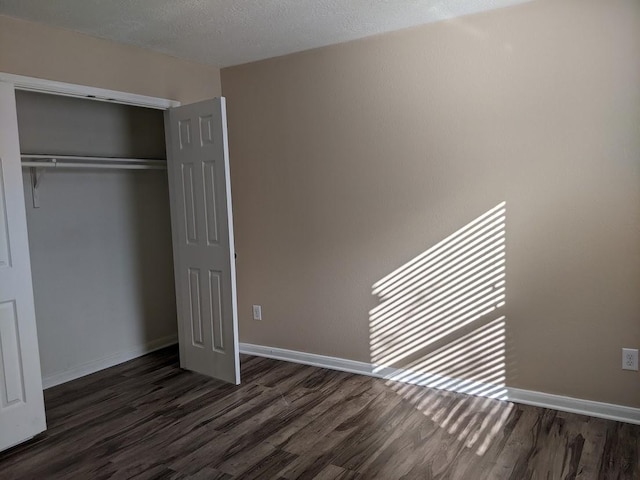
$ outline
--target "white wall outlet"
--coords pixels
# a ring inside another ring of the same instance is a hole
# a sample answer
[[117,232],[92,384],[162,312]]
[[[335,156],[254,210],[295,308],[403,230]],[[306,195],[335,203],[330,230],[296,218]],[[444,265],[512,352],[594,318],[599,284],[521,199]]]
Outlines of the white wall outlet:
[[629,370],[638,371],[638,349],[624,348],[622,350],[622,369]]
[[253,305],[253,319],[256,320],[262,320],[262,315],[261,306],[259,305]]

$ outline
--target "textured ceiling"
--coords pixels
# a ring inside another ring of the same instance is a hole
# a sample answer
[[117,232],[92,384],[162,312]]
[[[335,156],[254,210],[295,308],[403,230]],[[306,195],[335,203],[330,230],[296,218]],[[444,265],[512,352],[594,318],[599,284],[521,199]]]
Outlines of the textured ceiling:
[[318,47],[464,15],[520,3],[526,0],[180,0],[0,0],[0,14],[65,28],[126,44],[130,44],[203,63],[224,67]]

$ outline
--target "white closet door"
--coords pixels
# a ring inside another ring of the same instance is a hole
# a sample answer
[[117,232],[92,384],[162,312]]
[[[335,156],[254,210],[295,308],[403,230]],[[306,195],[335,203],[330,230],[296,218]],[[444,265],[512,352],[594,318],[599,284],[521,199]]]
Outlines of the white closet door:
[[14,89],[12,84],[0,83],[0,451],[32,437],[46,429],[42,384],[36,326],[25,209]]
[[183,368],[236,384],[240,383],[234,251],[225,98],[215,99],[170,109],[165,116],[173,238],[180,353],[180,361]]

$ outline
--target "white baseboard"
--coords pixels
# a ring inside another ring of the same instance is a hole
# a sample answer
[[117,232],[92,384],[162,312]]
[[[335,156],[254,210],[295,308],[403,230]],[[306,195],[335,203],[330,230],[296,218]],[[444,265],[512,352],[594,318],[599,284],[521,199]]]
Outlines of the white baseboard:
[[177,343],[177,335],[170,335],[172,336],[163,337],[129,349],[117,352],[113,354],[75,366],[67,370],[43,377],[43,389],[47,389],[70,381],[128,361],[160,349]]
[[239,343],[240,353],[252,355],[319,367],[359,374],[374,376],[373,367],[370,363],[361,362],[334,357],[308,353],[272,347],[268,347],[245,343]]
[[518,403],[585,415],[594,417],[640,425],[640,408],[636,408],[620,405],[581,399],[546,393],[520,389],[511,387],[507,389],[509,393],[508,400]]
[[459,379],[449,378],[436,375],[427,375],[423,374],[416,376],[409,370],[385,367],[380,369],[373,364],[334,357],[245,343],[239,343],[241,353],[319,367],[399,381],[410,379],[409,383],[430,387],[435,386],[450,385],[454,387],[446,389],[462,393],[491,392],[488,396],[501,400],[601,418],[635,424],[640,424],[640,408],[636,408],[557,395],[509,387],[504,387],[474,382],[466,382]]

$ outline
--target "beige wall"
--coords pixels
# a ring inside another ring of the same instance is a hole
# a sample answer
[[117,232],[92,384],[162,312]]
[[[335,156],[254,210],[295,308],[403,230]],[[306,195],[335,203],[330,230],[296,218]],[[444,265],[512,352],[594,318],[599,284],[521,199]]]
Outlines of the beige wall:
[[10,73],[145,95],[172,99],[187,103],[220,95],[219,68],[194,63],[142,49],[118,44],[69,31],[45,26],[0,15],[0,72]]
[[[640,348],[640,3],[632,0],[541,1],[363,40],[222,70],[223,95],[227,96],[236,238],[241,341],[366,361],[371,361],[369,313],[379,302],[372,294],[373,284],[502,201],[506,201],[506,305],[477,321],[478,326],[502,315],[506,317],[506,377],[509,386],[640,407],[640,374],[621,370],[621,347]],[[413,355],[425,355],[475,328],[473,323]],[[263,305],[263,322],[250,319],[253,303]]]

